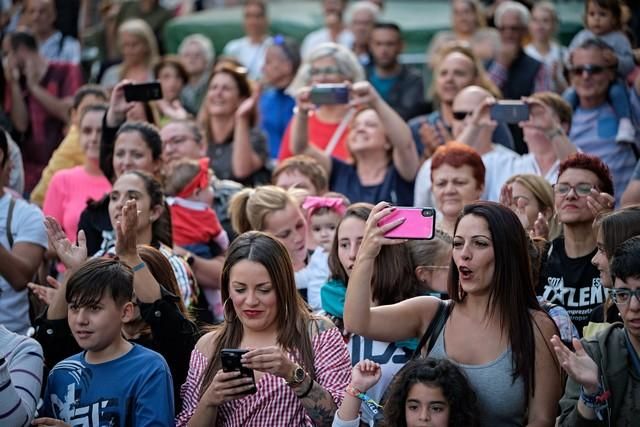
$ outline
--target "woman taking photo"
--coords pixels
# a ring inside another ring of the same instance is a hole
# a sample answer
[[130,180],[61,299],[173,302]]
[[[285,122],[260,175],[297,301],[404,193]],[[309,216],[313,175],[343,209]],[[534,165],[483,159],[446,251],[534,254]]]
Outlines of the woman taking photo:
[[[403,120],[382,98],[368,82],[357,82],[351,88],[351,106],[365,108],[356,114],[351,123],[347,138],[347,147],[355,163],[349,164],[313,145],[306,136],[307,123],[298,119],[294,125],[291,141],[291,149],[294,154],[304,154],[314,157],[328,173],[330,190],[344,194],[351,202],[360,202],[375,203],[381,200],[388,200],[397,205],[408,206],[413,205],[413,183],[419,166],[417,152],[411,138],[410,130]],[[297,95],[298,116],[312,110],[311,94],[312,88],[307,87],[300,90]]]
[[[350,377],[350,366],[348,354],[340,333],[327,319],[311,315],[296,290],[292,265],[286,248],[274,238],[259,232],[249,232],[238,237],[231,245],[222,272],[222,295],[224,302],[225,321],[199,340],[192,354],[188,378],[182,389],[183,408],[176,420],[177,426],[201,426],[294,425],[299,426],[330,425]],[[239,372],[223,372],[220,351],[226,349],[253,349],[242,355],[242,366],[254,370],[255,379],[239,377]],[[247,394],[254,386],[258,390],[253,394]]]
[[[448,291],[452,301],[448,307],[449,314],[440,333],[427,338],[432,349],[427,356],[448,359],[457,364],[466,374],[479,400],[480,412],[478,416],[482,426],[553,426],[562,389],[560,368],[548,341],[557,331],[553,322],[539,307],[531,281],[527,237],[516,215],[509,209],[491,202],[479,202],[466,206],[456,221],[453,232],[453,254],[449,272]],[[383,237],[384,233],[402,223],[402,218],[379,227],[377,223],[395,210],[384,201],[375,207],[367,222],[366,230],[348,286],[344,314],[345,327],[352,332],[383,341],[392,341],[421,337],[433,320],[439,305],[439,300],[430,296],[412,298],[391,306],[370,307],[373,266],[382,246],[403,242]]]
[[160,83],[162,92],[162,99],[155,101],[154,104],[158,109],[160,114],[160,128],[173,120],[184,120],[191,116],[184,107],[180,98],[183,88],[187,84],[189,77],[185,68],[180,60],[174,56],[165,56],[155,65],[153,70],[155,79]]
[[435,202],[435,206],[439,214],[435,225],[442,231],[453,236],[454,225],[464,206],[480,199],[484,189],[485,168],[481,157],[476,151],[464,144],[456,142],[450,142],[445,145],[438,147],[432,158],[431,171],[432,190]]
[[[296,133],[299,138],[306,138],[310,144],[329,155],[347,162],[351,156],[347,148],[347,127],[352,117],[349,104],[324,104],[311,109],[307,102],[306,109],[298,108],[287,128],[283,137],[278,158],[281,161],[293,155],[291,141]],[[334,43],[323,43],[314,49],[299,68],[296,76],[291,85],[289,90],[295,94],[301,89],[318,84],[332,84],[353,83],[365,80],[365,73],[354,53],[345,47]]]
[[198,120],[204,131],[208,146],[207,153],[216,176],[221,179],[230,179],[251,187],[269,182],[269,173],[266,167],[268,152],[266,137],[256,126],[256,110],[258,91],[253,90],[249,82],[246,69],[229,65],[221,65],[216,67],[210,78],[207,91],[198,115]]

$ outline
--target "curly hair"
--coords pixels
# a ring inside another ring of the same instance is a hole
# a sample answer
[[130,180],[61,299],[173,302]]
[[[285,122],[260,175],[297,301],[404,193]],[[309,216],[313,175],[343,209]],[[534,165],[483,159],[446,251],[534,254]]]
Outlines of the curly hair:
[[579,152],[570,156],[565,160],[560,163],[559,168],[558,177],[562,176],[567,169],[581,169],[589,171],[595,174],[600,182],[599,190],[608,194],[614,197],[614,187],[611,173],[609,167],[598,157]]
[[386,394],[388,398],[384,406],[384,420],[380,426],[385,427],[406,427],[405,404],[410,391],[414,385],[421,384],[440,388],[449,406],[449,419],[448,426],[453,427],[476,427],[480,425],[476,415],[479,413],[477,397],[463,372],[451,362],[445,359],[425,358],[427,359],[414,359],[407,363],[396,375]]

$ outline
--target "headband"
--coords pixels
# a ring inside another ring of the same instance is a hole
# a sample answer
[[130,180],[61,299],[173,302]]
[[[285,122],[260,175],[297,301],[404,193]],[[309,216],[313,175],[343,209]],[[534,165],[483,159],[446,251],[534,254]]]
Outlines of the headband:
[[346,209],[345,202],[342,198],[332,197],[327,197],[307,196],[302,206],[307,212],[310,218],[314,213],[316,211],[321,208],[328,208],[336,212],[341,216],[344,216]]
[[194,178],[179,192],[177,196],[183,198],[187,198],[191,196],[195,190],[206,188],[209,184],[209,158],[204,157],[206,158],[202,158],[198,161],[200,169]]

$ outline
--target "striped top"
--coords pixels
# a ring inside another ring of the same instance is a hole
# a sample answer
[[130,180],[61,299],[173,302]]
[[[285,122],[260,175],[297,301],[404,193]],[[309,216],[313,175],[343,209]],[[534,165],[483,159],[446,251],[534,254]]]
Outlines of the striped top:
[[[311,426],[315,425],[306,412],[300,400],[282,378],[265,373],[256,384],[258,393],[228,402],[218,408],[217,426],[232,427],[263,427],[268,425],[287,426]],[[338,407],[341,403],[344,391],[350,381],[351,367],[348,351],[340,333],[335,326],[314,336],[312,342],[317,383],[330,393]],[[189,373],[186,381],[180,390],[183,401],[183,408],[175,421],[178,427],[186,426],[193,414],[200,399],[200,385],[208,363],[208,358],[196,349],[192,351]]]
[[43,367],[42,347],[33,339],[8,331],[4,326],[0,324],[0,357],[4,357],[5,361],[0,365],[0,426],[14,427],[30,425],[35,413],[42,385]]

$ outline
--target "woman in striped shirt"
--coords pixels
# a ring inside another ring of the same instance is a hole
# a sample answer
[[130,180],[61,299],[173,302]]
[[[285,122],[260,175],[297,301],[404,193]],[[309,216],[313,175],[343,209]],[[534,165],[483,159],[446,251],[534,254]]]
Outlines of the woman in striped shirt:
[[[309,309],[296,289],[291,259],[284,245],[266,234],[253,231],[239,236],[230,247],[222,272],[221,291],[224,302],[225,321],[200,339],[192,353],[188,377],[181,390],[183,408],[176,421],[177,426],[263,426],[267,425],[330,426],[350,379],[350,363],[347,349],[339,331],[328,319],[310,314]],[[252,349],[241,357],[243,367],[253,369],[256,380],[240,377],[240,372],[223,372],[220,354],[222,349]]]

